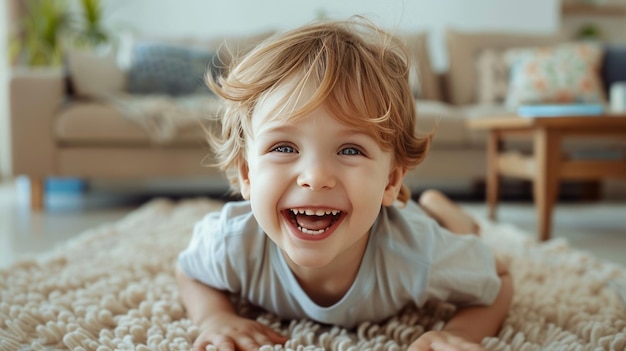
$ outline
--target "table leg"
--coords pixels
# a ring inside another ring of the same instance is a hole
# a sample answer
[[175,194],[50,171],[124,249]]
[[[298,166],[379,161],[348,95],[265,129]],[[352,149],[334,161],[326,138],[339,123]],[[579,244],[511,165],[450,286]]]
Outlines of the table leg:
[[548,240],[551,234],[552,210],[558,196],[559,188],[559,177],[561,157],[560,142],[560,136],[557,132],[540,129],[535,131],[534,136],[534,156],[536,164],[536,173],[533,186],[534,194],[534,198],[537,214],[539,239],[542,241]]
[[496,210],[499,196],[500,180],[498,165],[498,157],[501,146],[501,138],[499,132],[493,129],[488,135],[487,148],[487,182],[486,193],[488,208],[488,215],[491,220],[496,220]]
[[33,177],[29,177],[30,185],[31,210],[36,211],[41,211],[44,206],[45,191],[44,184],[44,180],[39,177]]

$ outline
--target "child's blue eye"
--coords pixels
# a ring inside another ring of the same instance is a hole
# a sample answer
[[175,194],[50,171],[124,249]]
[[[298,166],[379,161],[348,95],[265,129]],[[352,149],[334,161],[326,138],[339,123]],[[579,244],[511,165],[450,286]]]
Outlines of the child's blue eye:
[[362,153],[359,149],[352,147],[348,147],[341,150],[340,150],[339,154],[342,155],[354,156],[357,155],[362,155]]
[[296,151],[293,147],[285,145],[281,145],[272,149],[273,152],[286,153],[295,153]]

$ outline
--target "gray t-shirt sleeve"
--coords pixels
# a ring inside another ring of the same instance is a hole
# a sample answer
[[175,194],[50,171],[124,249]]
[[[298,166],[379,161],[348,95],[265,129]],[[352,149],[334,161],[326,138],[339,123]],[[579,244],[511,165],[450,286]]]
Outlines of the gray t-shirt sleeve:
[[216,289],[234,292],[240,291],[241,287],[241,281],[236,273],[237,267],[233,267],[233,261],[231,255],[229,255],[227,242],[228,238],[224,215],[224,211],[208,214],[195,225],[190,243],[186,249],[179,254],[178,259],[178,264],[184,273],[190,277]]

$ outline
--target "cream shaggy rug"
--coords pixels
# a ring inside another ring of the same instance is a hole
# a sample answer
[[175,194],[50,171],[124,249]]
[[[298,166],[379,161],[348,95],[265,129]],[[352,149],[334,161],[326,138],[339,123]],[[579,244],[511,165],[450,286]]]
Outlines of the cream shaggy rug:
[[[188,350],[199,332],[186,317],[178,296],[173,270],[176,254],[187,245],[194,222],[208,211],[219,207],[220,203],[200,199],[176,203],[165,200],[152,201],[117,222],[89,230],[43,257],[18,262],[0,274],[0,350]],[[514,227],[494,224],[478,218],[482,225],[484,238],[511,269],[516,289],[512,307],[499,335],[482,341],[486,350],[626,350],[626,311],[619,294],[625,291],[626,274],[622,268],[598,260],[584,253],[573,250],[561,239],[538,245]],[[447,304],[430,303],[422,308],[408,307],[401,313],[380,325],[362,324],[355,330],[326,327],[304,320],[281,323],[273,316],[242,304],[241,311],[292,336],[285,346],[263,347],[262,350],[401,350],[425,330],[441,327],[454,308]]]

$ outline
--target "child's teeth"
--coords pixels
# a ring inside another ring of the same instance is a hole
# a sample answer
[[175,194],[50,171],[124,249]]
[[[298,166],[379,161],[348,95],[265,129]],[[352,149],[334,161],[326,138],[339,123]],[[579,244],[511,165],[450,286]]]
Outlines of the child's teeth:
[[316,210],[310,209],[291,209],[291,211],[294,215],[305,214],[309,216],[313,216],[314,215],[319,216],[330,215],[328,214],[336,215],[341,212],[338,210],[324,210],[320,209]]
[[321,234],[325,232],[328,228],[317,230],[311,230],[306,228],[300,227],[298,227],[299,230],[306,234],[315,235]]

